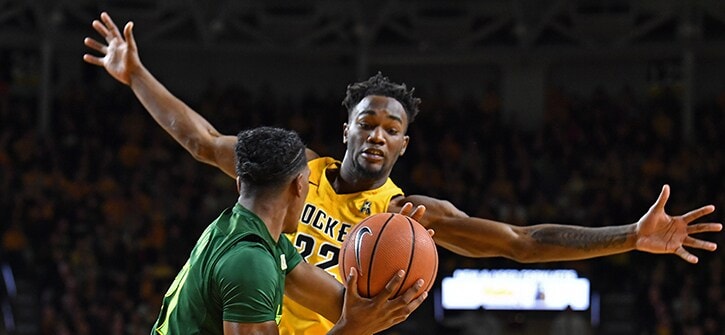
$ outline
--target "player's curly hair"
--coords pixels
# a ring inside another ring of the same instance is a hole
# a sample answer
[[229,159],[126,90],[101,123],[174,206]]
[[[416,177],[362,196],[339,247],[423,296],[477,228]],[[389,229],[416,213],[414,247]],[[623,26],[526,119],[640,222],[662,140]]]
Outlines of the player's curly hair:
[[364,81],[348,85],[345,99],[342,101],[342,105],[347,109],[348,115],[357,104],[364,98],[371,95],[379,95],[395,99],[400,102],[405,110],[408,117],[408,122],[412,123],[419,112],[419,106],[421,99],[413,96],[415,88],[408,89],[404,83],[398,84],[390,81],[388,77],[383,76],[381,72]]
[[271,189],[285,184],[300,172],[306,164],[305,146],[297,133],[291,130],[269,127],[259,127],[238,132],[235,150],[237,159],[236,166],[236,172],[245,186],[245,192],[255,192],[262,189]]

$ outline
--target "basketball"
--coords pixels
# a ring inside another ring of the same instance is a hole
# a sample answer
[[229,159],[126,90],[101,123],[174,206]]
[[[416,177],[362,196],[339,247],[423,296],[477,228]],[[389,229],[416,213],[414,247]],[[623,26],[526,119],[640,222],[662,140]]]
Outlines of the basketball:
[[349,233],[342,245],[342,251],[339,261],[339,266],[341,278],[348,278],[352,266],[358,270],[358,291],[361,296],[369,298],[380,293],[398,270],[405,270],[405,274],[401,285],[395,289],[395,297],[401,295],[419,279],[425,280],[423,289],[419,294],[430,289],[435,279],[438,265],[438,255],[434,241],[422,225],[410,217],[394,213],[380,213],[368,217],[355,226]]

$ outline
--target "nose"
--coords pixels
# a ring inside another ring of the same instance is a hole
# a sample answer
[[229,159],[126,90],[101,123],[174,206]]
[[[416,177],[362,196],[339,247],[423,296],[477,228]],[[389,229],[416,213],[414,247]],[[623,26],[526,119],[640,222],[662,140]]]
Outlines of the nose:
[[367,137],[368,142],[379,144],[383,144],[385,142],[383,129],[380,127],[376,127],[369,133],[368,138]]

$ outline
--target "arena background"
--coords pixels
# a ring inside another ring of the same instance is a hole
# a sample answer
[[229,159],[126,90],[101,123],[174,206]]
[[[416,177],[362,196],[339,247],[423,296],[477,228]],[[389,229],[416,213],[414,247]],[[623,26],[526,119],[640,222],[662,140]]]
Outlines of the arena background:
[[[210,120],[223,134],[262,124],[297,129],[312,149],[341,158],[342,101],[346,85],[380,71],[392,79],[415,87],[423,101],[422,112],[410,131],[412,147],[394,170],[393,179],[409,194],[420,193],[448,199],[469,214],[524,225],[543,221],[598,226],[633,223],[649,208],[664,182],[673,186],[667,213],[676,214],[711,202],[719,208],[705,220],[723,222],[725,160],[720,138],[725,108],[725,4],[719,1],[540,1],[348,0],[78,1],[0,0],[0,233],[1,237],[0,334],[148,334],[162,296],[202,229],[235,198],[234,183],[219,171],[195,161],[150,119],[128,88],[114,81],[103,70],[82,62],[84,36],[96,36],[89,23],[105,9],[121,25],[133,19],[142,61],[168,88]],[[498,268],[573,269],[589,279],[600,303],[595,318],[591,310],[573,314],[590,324],[592,334],[724,334],[723,252],[697,252],[701,263],[691,266],[673,255],[657,256],[636,252],[584,261],[525,265],[502,259],[466,259],[441,250],[439,280],[457,268],[492,269]],[[470,329],[454,325],[455,312],[437,319],[432,297],[409,320],[386,334],[493,334],[547,334],[563,312],[484,311]],[[705,238],[724,244],[723,234],[708,234]]]

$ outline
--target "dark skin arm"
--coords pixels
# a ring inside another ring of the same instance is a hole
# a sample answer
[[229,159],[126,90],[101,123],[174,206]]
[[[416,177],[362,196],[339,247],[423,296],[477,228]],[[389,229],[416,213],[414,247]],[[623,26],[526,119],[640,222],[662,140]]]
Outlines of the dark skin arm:
[[[333,321],[335,325],[327,334],[362,335],[377,333],[403,321],[420,306],[427,296],[427,292],[423,292],[416,298],[423,288],[424,282],[421,278],[399,297],[394,297],[406,273],[402,269],[390,279],[382,292],[373,298],[360,297],[356,289],[347,291],[345,287],[357,288],[358,273],[353,267],[344,286],[322,269],[303,261],[296,266],[285,278],[285,295],[299,303]],[[268,335],[280,333],[274,321],[258,323],[241,323],[224,321],[224,335],[253,334]],[[402,206],[399,212],[419,221],[426,211],[425,206],[414,207],[410,202]]]
[[83,55],[84,62],[103,67],[113,78],[130,87],[136,96],[156,122],[163,128],[197,160],[217,167],[229,176],[236,178],[234,147],[236,143],[236,136],[226,136],[219,133],[209,122],[172,94],[145,68],[141,62],[133,33],[133,22],[126,23],[122,34],[107,12],[103,12],[99,20],[93,20],[92,27],[106,40],[104,44],[92,38],[84,38],[84,44],[102,55],[101,57],[88,54]]
[[348,277],[345,286],[338,282],[335,278],[316,266],[302,262],[288,275],[285,281],[285,295],[299,303],[322,315],[329,320],[335,322],[335,326],[327,334],[371,334],[379,332],[405,320],[414,310],[418,308],[427,296],[427,292],[416,298],[412,298],[424,287],[422,278],[401,296],[396,298],[392,298],[403,279],[404,271],[398,272],[388,283],[383,291],[378,295],[369,299],[360,296],[356,290],[346,290],[345,287],[357,288],[357,272],[353,271]]
[[[637,250],[653,253],[673,253],[692,263],[697,263],[697,258],[683,248],[688,247],[713,251],[717,244],[693,238],[692,234],[721,231],[722,227],[719,223],[689,224],[695,220],[714,211],[714,206],[705,206],[680,216],[670,216],[664,212],[664,206],[669,196],[669,187],[665,185],[656,203],[638,222],[624,225],[598,228],[555,224],[544,224],[522,227],[480,218],[470,217],[447,201],[416,195],[394,198],[387,210],[397,213],[405,202],[410,201],[417,205],[425,205],[429,211],[421,223],[436,231],[435,240],[439,245],[462,255],[472,257],[489,257],[502,256],[521,262],[536,262],[584,259]],[[84,55],[84,60],[91,64],[104,67],[111,76],[130,87],[155,120],[197,160],[217,167],[231,177],[236,178],[234,156],[235,136],[222,135],[201,116],[175,97],[144,68],[140,61],[132,32],[133,24],[128,22],[122,35],[107,13],[103,13],[100,20],[93,21],[93,27],[105,39],[106,45],[90,38],[85,38],[85,44],[103,56]],[[316,158],[317,154],[307,149],[307,159]]]
[[[333,277],[320,268],[305,262],[301,262],[285,277],[285,295],[299,303],[319,313],[336,324],[327,334],[371,334],[387,328],[402,321],[420,305],[425,298],[425,293],[417,299],[412,299],[415,293],[422,289],[422,282],[407,291],[407,299],[402,297],[388,301],[402,281],[402,271],[394,276],[380,295],[371,299],[361,298],[354,289],[348,293],[344,286]],[[279,334],[278,325],[273,321],[258,323],[241,323],[224,321],[224,335],[254,334],[265,335]],[[357,287],[357,274],[353,273],[348,278],[348,287]]]
[[688,247],[713,251],[718,246],[714,243],[694,238],[692,234],[721,231],[722,227],[720,223],[707,223],[689,224],[695,220],[714,211],[714,206],[710,205],[699,208],[680,216],[671,216],[665,213],[664,208],[670,192],[669,186],[665,185],[656,202],[640,220],[632,224],[594,228],[570,225],[552,224],[542,224],[527,226],[516,226],[485,219],[470,217],[448,202],[430,197],[415,195],[404,197],[398,197],[392,200],[388,211],[395,212],[407,201],[427,208],[426,215],[420,220],[423,225],[436,231],[434,238],[439,245],[464,256],[475,257],[488,257],[501,256],[525,263],[530,262],[561,261],[584,259],[615,254],[635,250],[661,254],[672,253],[691,263],[697,263],[698,259],[683,247]]
[[[285,280],[285,295],[299,303],[315,311],[329,320],[334,322],[340,318],[345,291],[345,287],[332,276],[315,266],[305,262],[300,262],[287,276]],[[327,292],[327,294],[321,294],[321,292]]]
[[[90,64],[102,67],[115,79],[131,88],[136,96],[156,122],[192,155],[196,160],[216,167],[231,177],[236,179],[235,155],[234,150],[237,140],[236,136],[222,134],[204,118],[172,94],[142,65],[133,32],[133,22],[127,22],[122,33],[107,13],[103,12],[98,20],[92,21],[92,26],[105,41],[105,44],[89,37],[84,38],[84,44],[101,55],[84,54],[83,60]],[[316,153],[308,149],[306,153],[308,160],[318,157]]]
[[223,325],[224,329],[224,335],[279,335],[279,329],[277,325],[274,321],[270,321],[261,323],[240,323],[234,322],[224,321]]

